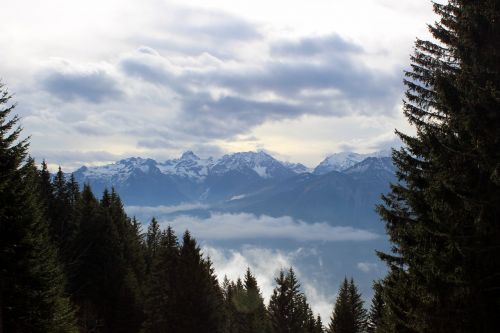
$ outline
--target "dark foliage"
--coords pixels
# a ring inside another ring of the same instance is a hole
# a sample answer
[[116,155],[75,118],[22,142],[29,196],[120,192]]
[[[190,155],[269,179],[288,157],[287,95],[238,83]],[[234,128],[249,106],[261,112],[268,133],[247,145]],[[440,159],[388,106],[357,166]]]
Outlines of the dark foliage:
[[452,0],[445,4],[433,4],[440,21],[429,27],[435,41],[417,40],[414,54],[411,58],[411,70],[406,73],[407,90],[404,109],[406,117],[416,130],[415,137],[398,132],[405,146],[392,154],[398,170],[399,183],[392,186],[392,192],[384,197],[385,204],[379,207],[379,211],[386,224],[387,231],[394,246],[392,253],[380,253],[380,257],[388,264],[390,271],[383,283],[384,295],[392,327],[389,331],[400,332],[492,332],[497,330],[497,315],[500,309],[500,196],[500,51],[500,2],[496,0],[461,1]]

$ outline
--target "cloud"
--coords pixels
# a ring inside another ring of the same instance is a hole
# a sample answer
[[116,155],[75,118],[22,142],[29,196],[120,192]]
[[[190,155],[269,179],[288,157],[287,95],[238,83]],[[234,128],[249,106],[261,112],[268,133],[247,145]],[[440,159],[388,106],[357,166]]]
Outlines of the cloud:
[[237,42],[257,39],[263,37],[255,25],[239,17],[219,11],[199,9],[183,8],[178,7],[174,10],[175,14],[167,25],[171,31],[177,34],[181,34],[190,38],[206,40],[208,39],[214,42]]
[[207,218],[202,219],[190,216],[178,216],[173,218],[161,219],[161,214],[170,213],[169,208],[161,207],[149,207],[135,208],[143,211],[147,211],[152,215],[159,217],[163,226],[170,225],[177,229],[187,229],[202,239],[213,240],[242,239],[289,239],[301,241],[324,241],[328,242],[351,241],[367,241],[375,239],[380,236],[369,231],[347,227],[332,226],[325,223],[319,223],[309,224],[301,221],[297,221],[290,217],[282,217],[276,218],[263,215],[259,216],[245,213],[234,214],[218,213],[213,213]]
[[[295,119],[305,115],[344,116],[358,114],[374,117],[393,113],[400,87],[399,76],[369,68],[353,58],[348,50],[355,52],[356,48],[336,35],[323,38],[334,45],[344,48],[345,52],[341,52],[332,59],[325,59],[314,54],[306,59],[292,59],[285,61],[269,59],[254,63],[238,60],[223,60],[208,52],[204,52],[196,56],[180,57],[170,54],[161,54],[157,50],[144,46],[131,53],[121,56],[116,66],[130,80],[138,79],[159,89],[166,89],[171,95],[168,112],[173,115],[173,119],[165,126],[173,128],[170,134],[187,135],[195,135],[198,140],[226,140],[238,135],[244,135],[252,129],[269,121],[281,121],[287,119]],[[299,41],[298,45],[310,43],[306,41]],[[159,99],[159,103],[167,102]]]
[[107,72],[103,69],[97,68],[80,68],[73,66],[67,62],[63,61],[61,67],[48,69],[42,74],[41,83],[42,89],[62,100],[67,101],[72,101],[77,99],[81,99],[93,103],[99,103],[105,100],[121,97],[122,93],[117,81]]
[[327,55],[330,57],[334,54],[345,53],[359,53],[363,52],[363,48],[359,45],[348,41],[337,34],[331,34],[324,36],[305,37],[295,40],[281,40],[276,42],[271,45],[271,54],[280,56],[289,57],[299,56],[302,57],[320,55],[318,54]]
[[365,273],[367,273],[380,270],[379,269],[379,265],[376,263],[363,262],[359,262],[356,266],[359,270]]
[[114,162],[124,157],[123,155],[115,154],[105,151],[86,151],[64,150],[37,150],[34,157],[38,163],[45,159],[48,164],[56,164],[68,166],[68,170],[66,167],[63,171],[67,172],[84,165],[93,165],[93,161],[108,162]]
[[138,147],[150,148],[150,149],[175,147],[175,143],[174,145],[171,141],[161,138],[143,138],[145,139],[140,139],[136,142]]
[[207,209],[210,207],[204,204],[190,203],[183,204],[172,206],[126,206],[125,208],[128,215],[146,216],[157,217],[163,215],[168,214],[185,211],[200,209]]

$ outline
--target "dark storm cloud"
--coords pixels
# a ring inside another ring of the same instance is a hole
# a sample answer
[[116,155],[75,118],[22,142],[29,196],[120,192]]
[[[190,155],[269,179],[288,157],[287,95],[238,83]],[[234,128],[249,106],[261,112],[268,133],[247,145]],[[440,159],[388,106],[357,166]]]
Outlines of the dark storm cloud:
[[309,37],[296,40],[279,41],[271,45],[271,55],[278,55],[287,57],[298,56],[312,56],[322,54],[354,53],[364,52],[363,51],[362,47],[354,43],[348,41],[336,34],[332,34],[327,36]]
[[71,101],[78,99],[82,99],[94,103],[99,103],[105,100],[119,97],[122,93],[118,86],[118,84],[109,74],[102,70],[97,70],[86,72],[65,72],[52,70],[44,74],[41,81],[42,89],[48,92],[62,100]]

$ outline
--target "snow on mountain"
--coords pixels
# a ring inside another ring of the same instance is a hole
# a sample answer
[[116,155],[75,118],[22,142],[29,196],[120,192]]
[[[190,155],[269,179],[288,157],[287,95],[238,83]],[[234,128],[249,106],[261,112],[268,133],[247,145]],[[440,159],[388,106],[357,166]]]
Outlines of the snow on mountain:
[[83,166],[74,173],[83,179],[92,180],[99,179],[107,182],[114,183],[123,181],[127,179],[135,172],[139,171],[146,174],[152,172],[155,168],[156,170],[157,162],[151,159],[145,159],[136,157],[124,159],[112,164],[102,166],[90,167]]
[[352,175],[355,174],[365,173],[369,171],[375,172],[380,171],[385,171],[389,173],[394,174],[395,172],[395,168],[390,157],[380,156],[382,157],[369,157],[349,168],[343,171],[344,173]]
[[100,180],[112,184],[120,183],[125,181],[135,172],[141,172],[145,174],[156,172],[166,175],[188,179],[200,182],[204,181],[209,174],[221,175],[231,171],[238,171],[244,173],[255,173],[260,177],[265,179],[288,176],[298,173],[304,172],[307,168],[300,164],[289,164],[285,166],[283,164],[264,152],[244,152],[225,155],[221,158],[215,161],[212,157],[205,159],[199,157],[191,151],[186,151],[179,159],[172,159],[159,163],[151,159],[146,159],[135,157],[121,160],[115,163],[107,165],[92,167],[83,166],[75,172],[80,179],[95,180]]
[[308,173],[312,172],[313,170],[300,163],[284,162],[282,162],[283,165],[290,170],[297,174]]
[[266,179],[269,178],[279,178],[293,173],[281,163],[268,154],[262,151],[259,152],[243,152],[225,155],[215,163],[210,172],[213,174],[223,174],[232,171],[238,171],[243,173],[247,173],[252,171],[262,178]]
[[180,159],[167,160],[163,163],[158,164],[159,170],[164,174],[169,175],[173,175],[185,178],[196,179],[194,180],[200,181],[204,180],[208,174],[209,170],[214,164],[213,160],[211,157],[207,159],[201,159],[191,151],[186,151],[188,152],[183,153]]
[[[242,152],[225,155],[219,159],[215,160],[211,157],[203,160],[191,151],[186,151],[180,158],[172,159],[159,163],[153,160],[136,157],[121,160],[112,164],[93,167],[82,167],[75,172],[80,180],[98,180],[110,184],[116,184],[123,183],[133,175],[161,174],[197,182],[198,183],[204,182],[210,175],[220,176],[230,172],[237,172],[248,175],[256,175],[263,179],[282,179],[298,174],[311,172],[312,170],[299,163],[281,162],[264,152]],[[359,168],[368,167],[359,163],[370,157],[383,158],[391,155],[389,150],[366,154],[360,154],[352,152],[343,152],[334,154],[327,157],[314,169],[314,174],[321,175],[333,171],[343,172],[355,166]],[[351,173],[357,172],[352,168]]]
[[333,154],[324,159],[314,170],[314,173],[319,175],[327,173],[333,171],[344,171],[348,169],[361,162],[367,158],[372,157],[386,157],[390,156],[390,150],[384,150],[368,154],[361,154],[353,152],[342,152]]

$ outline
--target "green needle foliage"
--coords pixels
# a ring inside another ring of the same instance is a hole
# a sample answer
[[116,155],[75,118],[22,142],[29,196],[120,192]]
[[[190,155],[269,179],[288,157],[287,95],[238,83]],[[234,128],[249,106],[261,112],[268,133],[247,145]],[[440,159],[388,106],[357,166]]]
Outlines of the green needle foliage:
[[349,280],[345,278],[339,290],[338,296],[335,304],[328,329],[328,333],[364,333],[366,330],[367,316],[366,311],[363,307],[363,302],[353,279]]
[[392,154],[398,170],[399,183],[392,186],[392,191],[384,197],[384,204],[379,210],[393,245],[393,253],[380,253],[380,257],[388,264],[390,271],[382,284],[389,315],[387,323],[393,326],[392,332],[493,332],[498,330],[497,316],[500,310],[500,79],[500,2],[496,0],[451,0],[445,4],[433,4],[439,20],[429,28],[434,41],[417,40],[405,82],[407,89],[404,110],[406,117],[416,130],[416,136],[398,133],[405,146]]
[[0,86],[0,235],[0,331],[9,332],[77,332],[74,309],[65,291],[65,279],[63,270],[58,258],[57,251],[49,236],[49,227],[39,194],[40,178],[32,159],[27,159],[27,140],[18,140],[21,130],[17,125],[18,118],[9,116],[15,106],[8,104],[11,97],[1,84]]
[[318,324],[315,320],[309,305],[304,294],[300,290],[300,284],[293,269],[291,268],[286,272],[281,270],[279,275],[275,280],[277,285],[274,290],[269,303],[268,310],[273,333],[306,333],[313,332],[318,329]]

